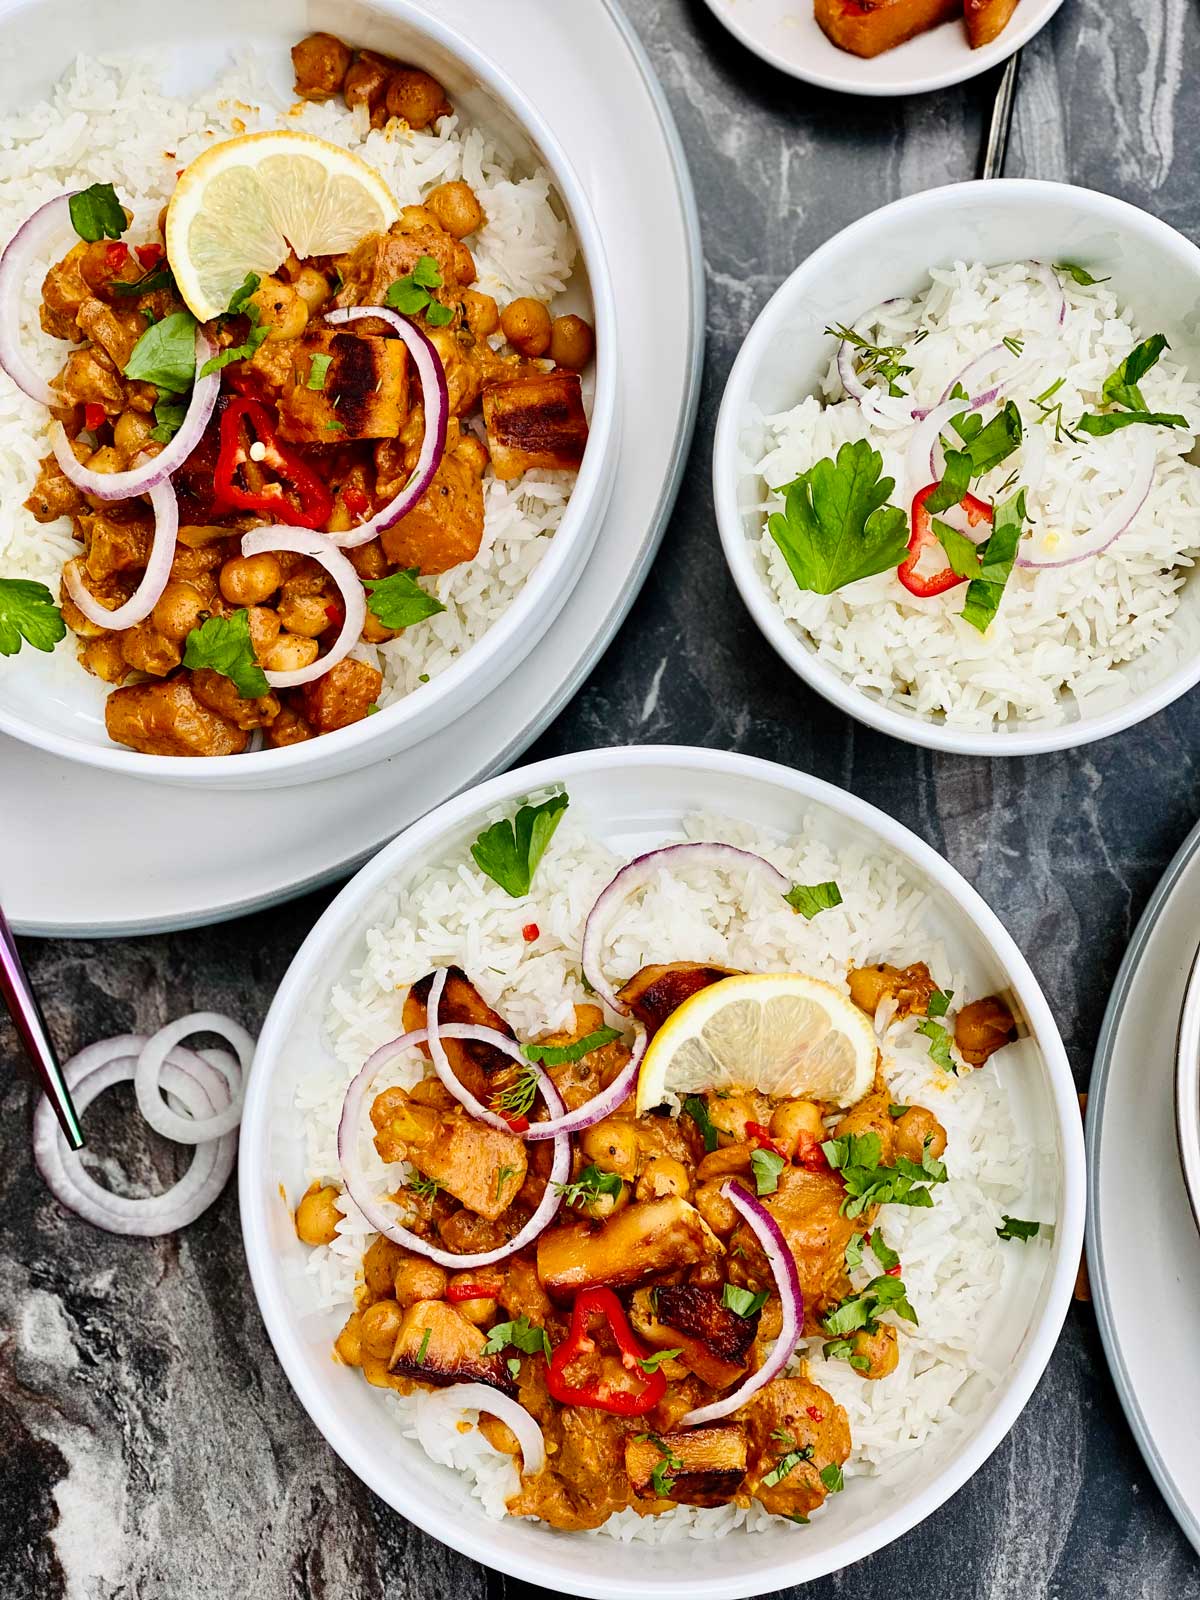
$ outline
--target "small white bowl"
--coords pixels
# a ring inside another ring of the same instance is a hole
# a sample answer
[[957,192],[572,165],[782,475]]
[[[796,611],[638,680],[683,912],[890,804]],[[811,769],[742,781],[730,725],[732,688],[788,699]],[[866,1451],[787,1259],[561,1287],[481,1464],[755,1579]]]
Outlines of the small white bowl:
[[[451,800],[410,828],[364,868],[333,902],[304,943],[283,980],[259,1039],[241,1127],[239,1190],[244,1243],[255,1292],[273,1345],[304,1408],[334,1449],[368,1487],[421,1528],[477,1561],[555,1592],[614,1600],[736,1600],[808,1581],[857,1560],[906,1533],[965,1483],[1010,1430],[1047,1364],[1070,1302],[1082,1244],[1084,1201],[1082,1126],[1066,1056],[1047,1003],[1014,941],[975,891],[933,850],[877,809],[815,778],[744,756],[697,749],[643,747],[586,752],[513,771]],[[523,1519],[490,1520],[455,1473],[430,1461],[413,1440],[401,1437],[387,1400],[330,1356],[342,1315],[317,1311],[307,1249],[296,1238],[290,1206],[305,1189],[305,1127],[296,1105],[296,1086],[331,1060],[324,1033],[331,989],[361,966],[368,931],[394,910],[394,892],[476,836],[490,807],[506,806],[553,783],[566,786],[574,816],[623,856],[678,838],[683,817],[707,809],[788,837],[807,819],[834,848],[855,847],[896,862],[929,899],[921,926],[952,947],[975,992],[1005,991],[1026,1024],[1027,1037],[987,1069],[1004,1075],[1020,1136],[1034,1152],[1036,1215],[1055,1217],[1052,1247],[1013,1247],[1002,1310],[989,1337],[987,1364],[1004,1375],[961,1425],[885,1476],[857,1479],[805,1529],[739,1530],[713,1543],[621,1544],[604,1535],[563,1534]]]
[[1167,224],[1123,201],[1082,188],[1034,180],[994,180],[943,186],[894,202],[846,228],[819,248],[788,277],[758,316],[732,368],[719,412],[713,459],[715,509],[724,551],[738,588],[761,631],[801,679],[835,705],[866,724],[908,742],[962,754],[1024,755],[1078,746],[1116,733],[1159,711],[1200,681],[1200,583],[1189,577],[1164,641],[1120,670],[1129,687],[1126,699],[1082,718],[1072,704],[1062,724],[1015,723],[1009,731],[967,729],[890,705],[860,689],[823,661],[779,609],[757,543],[761,536],[762,483],[750,465],[762,456],[762,416],[786,410],[817,391],[832,351],[827,326],[853,323],[865,310],[891,296],[913,295],[927,287],[929,267],[961,260],[996,265],[1019,260],[1078,261],[1104,277],[1147,330],[1165,331],[1175,356],[1200,376],[1200,250]]
[[0,731],[69,761],[156,781],[211,788],[279,788],[345,773],[404,751],[455,721],[495,688],[534,649],[568,598],[594,545],[615,482],[619,447],[615,307],[603,241],[583,183],[553,132],[527,97],[465,38],[412,0],[358,0],[341,4],[280,0],[258,13],[248,13],[241,0],[205,0],[204,6],[131,7],[118,0],[0,0],[0,29],[24,42],[20,58],[0,59],[0,101],[7,109],[45,95],[78,54],[165,53],[170,89],[181,94],[211,81],[235,47],[269,51],[278,88],[290,89],[289,46],[314,28],[327,28],[350,41],[425,67],[443,83],[467,122],[485,126],[509,146],[518,165],[546,167],[579,242],[580,256],[570,288],[572,306],[588,315],[595,328],[594,392],[588,446],[562,521],[539,565],[503,615],[478,642],[429,683],[354,725],[297,745],[227,757],[171,758],[141,754],[109,741],[104,724],[105,688],[74,661],[71,635],[48,657],[26,649],[0,672]]

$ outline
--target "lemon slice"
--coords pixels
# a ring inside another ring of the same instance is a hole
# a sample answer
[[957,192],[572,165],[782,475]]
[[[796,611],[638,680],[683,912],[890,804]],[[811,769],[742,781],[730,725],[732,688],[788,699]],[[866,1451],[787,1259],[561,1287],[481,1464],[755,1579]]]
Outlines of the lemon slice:
[[166,225],[167,256],[183,299],[197,318],[206,322],[224,311],[249,272],[264,276],[280,267],[291,247],[300,258],[346,252],[371,232],[386,231],[398,216],[397,203],[380,176],[357,156],[304,132],[280,130],[247,135],[214,145],[184,169],[169,204]]
[[639,1074],[636,1107],[639,1114],[663,1103],[668,1094],[682,1096],[738,1086],[780,1098],[810,1098],[848,1107],[868,1091],[874,1080],[877,1052],[873,1025],[845,993],[822,981],[798,973],[733,975],[698,991],[674,1012],[652,1038]]

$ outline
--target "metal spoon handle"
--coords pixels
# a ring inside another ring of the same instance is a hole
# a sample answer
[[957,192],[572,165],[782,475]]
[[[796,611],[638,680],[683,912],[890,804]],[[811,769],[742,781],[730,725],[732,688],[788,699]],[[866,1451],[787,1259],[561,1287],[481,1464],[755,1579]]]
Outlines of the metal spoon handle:
[[78,1150],[85,1144],[82,1129],[42,1013],[18,952],[16,942],[0,908],[0,995],[11,1016],[18,1036],[53,1106],[60,1125],[71,1149]]
[[1009,58],[1004,67],[994,100],[980,174],[983,179],[995,179],[1003,175],[1014,110],[1017,80],[1019,69],[1020,51],[1016,51]]

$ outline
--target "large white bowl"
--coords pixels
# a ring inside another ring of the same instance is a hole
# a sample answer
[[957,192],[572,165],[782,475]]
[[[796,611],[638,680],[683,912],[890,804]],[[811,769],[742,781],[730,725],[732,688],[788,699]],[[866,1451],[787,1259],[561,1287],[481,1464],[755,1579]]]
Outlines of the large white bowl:
[[[254,1288],[272,1341],[300,1401],[337,1453],[372,1490],[425,1531],[491,1567],[566,1594],[642,1600],[729,1600],[787,1587],[844,1566],[898,1537],[934,1510],[975,1472],[1012,1426],[1047,1363],[1070,1301],[1082,1243],[1084,1178],[1081,1125],[1069,1068],[1052,1016],[1030,969],[1003,926],[970,886],[928,846],[876,809],[821,781],[757,759],[703,750],[645,747],[591,752],[542,763],[501,776],[443,805],[394,841],[334,901],[299,951],[277,994],[260,1038],[242,1123],[239,1181],[243,1235]],[[606,1537],[561,1534],[524,1520],[490,1521],[454,1473],[431,1462],[398,1428],[384,1398],[329,1355],[341,1318],[317,1312],[288,1205],[304,1189],[304,1128],[294,1099],[298,1082],[331,1059],[322,1038],[330,989],[360,964],[367,930],[384,916],[394,889],[476,836],[488,808],[515,800],[552,782],[566,785],[574,812],[617,851],[630,854],[679,836],[681,817],[708,808],[789,836],[807,817],[834,845],[857,844],[898,862],[928,894],[930,932],[951,942],[976,992],[1004,989],[1027,1025],[1028,1037],[990,1066],[1006,1079],[1021,1136],[1036,1150],[1037,1216],[1056,1218],[1053,1248],[1014,1256],[1012,1286],[988,1337],[988,1365],[1006,1374],[952,1441],[948,1436],[886,1478],[858,1479],[807,1528],[735,1533],[714,1544],[622,1545]]]
[[890,204],[846,228],[805,259],[760,312],[733,366],[719,413],[713,460],[715,506],[724,550],[739,591],[763,633],[797,675],[835,705],[869,725],[909,742],[958,753],[1022,755],[1077,746],[1113,734],[1154,714],[1200,681],[1200,582],[1189,578],[1163,643],[1121,670],[1129,695],[1104,710],[1081,718],[1073,707],[1059,726],[1019,722],[1009,731],[971,731],[891,705],[853,686],[815,653],[777,606],[760,552],[762,480],[753,475],[750,464],[761,457],[762,415],[787,409],[817,391],[834,346],[824,329],[838,323],[851,324],[868,308],[893,295],[913,295],[928,285],[928,267],[963,260],[996,265],[1018,260],[1075,261],[1112,280],[1112,287],[1147,331],[1164,330],[1176,356],[1200,374],[1200,250],[1167,224],[1123,201],[1082,188],[1032,180],[994,180],[935,188]]
[[0,730],[62,758],[157,781],[212,787],[249,788],[284,786],[344,773],[405,750],[451,723],[493,690],[534,649],[570,594],[595,541],[615,480],[618,451],[616,316],[604,246],[585,188],[553,132],[529,99],[464,37],[410,0],[276,0],[268,7],[247,8],[242,0],[205,0],[204,5],[163,5],[139,0],[0,0],[0,29],[22,49],[0,52],[0,103],[6,111],[44,96],[78,53],[164,52],[168,87],[179,94],[210,82],[235,48],[260,50],[271,63],[271,81],[286,95],[291,91],[290,44],[318,27],[429,69],[446,86],[457,110],[470,122],[486,126],[524,168],[539,163],[551,173],[562,208],[573,224],[581,251],[568,304],[590,316],[597,334],[590,438],[567,511],[541,562],[508,609],[483,638],[431,682],[358,724],[289,748],[207,759],[167,758],[137,753],[109,741],[103,720],[104,687],[75,663],[70,638],[49,658],[27,649],[0,671]]

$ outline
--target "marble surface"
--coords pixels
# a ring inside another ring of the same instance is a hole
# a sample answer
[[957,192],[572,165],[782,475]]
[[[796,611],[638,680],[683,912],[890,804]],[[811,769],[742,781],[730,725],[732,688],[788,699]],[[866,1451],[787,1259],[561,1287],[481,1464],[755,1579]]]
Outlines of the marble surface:
[[[727,37],[698,0],[626,0],[674,107],[694,171],[703,219],[710,303],[708,352],[699,427],[681,499],[658,562],[629,620],[583,693],[530,753],[541,757],[597,744],[667,740],[736,749],[806,768],[891,811],[945,854],[989,899],[1030,957],[1057,1013],[1081,1087],[1085,1086],[1105,997],[1135,920],[1170,856],[1200,812],[1200,695],[1111,743],[1027,762],[948,758],[900,746],[839,716],[793,681],[749,622],[721,562],[711,512],[707,457],[722,384],[748,321],[798,258],[867,209],[906,192],[974,175],[992,86],[986,79],[912,102],[837,99],[772,73]],[[265,1339],[243,1266],[234,1192],[181,1237],[151,1244],[110,1239],[65,1216],[32,1176],[27,1135],[31,1096],[10,1032],[0,1031],[0,1595],[10,1600],[494,1600],[523,1588],[452,1554],[377,1503],[332,1456],[293,1399]],[[1146,1473],[1118,1407],[1089,1307],[1075,1307],[1046,1377],[1014,1431],[966,1490],[899,1544],[809,1590],[814,1600],[863,1600],[880,1592],[977,1600],[1120,1600],[1200,1597],[1200,1568]],[[1200,135],[1200,16],[1192,0],[1070,0],[1025,54],[1008,172],[1079,181],[1141,203],[1188,233],[1197,224],[1200,184],[1191,156]],[[26,953],[61,1051],[190,1009],[228,1009],[253,1024],[326,894],[221,928],[117,943],[27,943]],[[123,1151],[107,1168],[113,1186],[172,1180],[175,1152],[132,1135],[123,1090],[104,1099],[87,1125],[95,1151]]]

